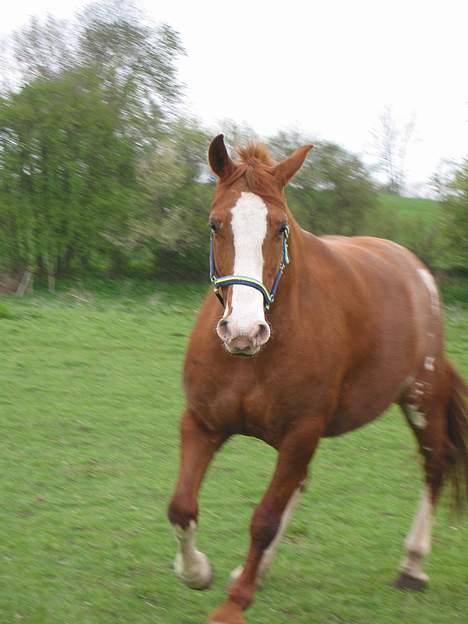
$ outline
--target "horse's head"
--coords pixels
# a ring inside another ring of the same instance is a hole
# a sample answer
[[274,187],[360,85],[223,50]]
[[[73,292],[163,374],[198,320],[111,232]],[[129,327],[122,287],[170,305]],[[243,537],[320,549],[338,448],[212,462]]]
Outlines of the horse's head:
[[300,147],[290,157],[279,163],[272,160],[265,146],[251,145],[239,150],[239,160],[231,160],[225,146],[222,134],[212,141],[209,150],[209,165],[218,178],[215,196],[209,220],[212,236],[212,279],[219,290],[225,307],[224,315],[217,325],[217,332],[229,352],[236,355],[253,356],[270,339],[270,329],[263,313],[274,297],[287,257],[288,212],[283,195],[283,188],[302,165],[311,145]]

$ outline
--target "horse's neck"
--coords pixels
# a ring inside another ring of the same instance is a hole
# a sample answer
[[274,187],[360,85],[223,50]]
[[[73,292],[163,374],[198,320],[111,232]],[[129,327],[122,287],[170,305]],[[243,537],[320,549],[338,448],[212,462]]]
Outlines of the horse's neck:
[[324,269],[327,273],[332,269],[329,249],[321,239],[302,229],[293,218],[290,222],[289,250],[290,262],[285,271],[279,290],[281,291],[277,307],[275,302],[272,307],[278,309],[274,310],[275,316],[282,318],[290,318],[295,308],[302,303],[310,298],[309,286],[313,288],[315,300],[320,294],[324,280]]

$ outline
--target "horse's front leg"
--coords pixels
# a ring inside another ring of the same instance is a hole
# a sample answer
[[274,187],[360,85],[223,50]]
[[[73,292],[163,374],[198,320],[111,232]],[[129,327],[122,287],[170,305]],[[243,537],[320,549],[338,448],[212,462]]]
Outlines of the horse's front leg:
[[287,435],[280,446],[278,458],[274,474],[266,493],[254,513],[250,528],[251,538],[250,547],[241,574],[230,587],[228,598],[210,617],[209,624],[244,624],[243,611],[248,608],[253,599],[262,562],[280,532],[283,519],[288,507],[305,480],[307,475],[308,465],[321,435],[322,423],[316,420],[296,428]]
[[[298,503],[305,488],[305,482],[302,482],[291,497],[282,515],[280,526],[273,540],[264,552],[259,566],[257,578],[257,585],[263,582],[273,562],[277,548],[283,537],[286,531],[294,510]],[[231,572],[230,583],[233,583],[241,576],[244,566],[240,565]]]
[[198,517],[198,493],[206,471],[213,456],[225,440],[225,435],[207,430],[190,412],[185,412],[181,422],[181,453],[179,475],[175,491],[168,509],[168,517],[174,528],[178,546],[174,567],[176,574],[185,584],[194,589],[206,589],[212,583],[212,571],[207,557],[196,548],[195,541],[195,533]]

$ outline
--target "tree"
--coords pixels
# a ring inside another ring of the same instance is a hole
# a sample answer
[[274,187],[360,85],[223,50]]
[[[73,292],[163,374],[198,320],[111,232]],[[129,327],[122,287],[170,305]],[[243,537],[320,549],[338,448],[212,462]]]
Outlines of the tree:
[[373,131],[373,138],[378,160],[377,169],[382,171],[385,177],[385,188],[389,193],[400,194],[404,190],[406,174],[406,160],[408,148],[414,134],[415,126],[414,117],[401,128],[399,128],[393,114],[392,108],[387,106],[380,116],[378,128]]
[[135,154],[131,144],[116,132],[118,121],[100,96],[99,86],[92,75],[77,70],[54,80],[38,80],[28,85],[3,103],[0,115],[0,195],[2,202],[0,220],[12,267],[29,267],[34,270],[45,269],[51,280],[58,270],[66,270],[73,255],[85,264],[96,251],[104,246],[103,233],[113,229],[122,229],[136,194],[134,169]]
[[[350,235],[359,233],[366,217],[376,206],[376,191],[369,174],[360,159],[335,143],[317,141],[314,148],[309,155],[300,171],[289,186],[287,192],[291,208],[303,226],[317,234],[332,233]],[[314,143],[309,137],[305,137],[296,132],[288,133],[282,132],[270,140],[270,144],[277,159],[282,159],[300,144]]]
[[103,95],[110,106],[115,109],[130,136],[140,146],[146,147],[152,139],[157,139],[161,124],[172,115],[181,93],[181,86],[177,78],[176,60],[184,52],[178,35],[168,24],[157,27],[149,26],[132,3],[119,0],[109,0],[89,5],[81,15],[77,54],[81,64],[93,68],[100,81]]
[[194,120],[176,120],[169,128],[155,150],[151,151],[139,164],[139,178],[146,194],[145,210],[134,223],[132,229],[137,240],[151,251],[155,268],[158,274],[174,278],[201,275],[206,269],[209,236],[208,238],[207,222],[212,192],[212,185],[208,184],[204,174],[206,159],[206,152],[210,137]]
[[32,17],[27,25],[12,35],[11,42],[12,53],[15,61],[19,79],[19,87],[39,78],[50,79],[56,77],[75,66],[77,61],[76,54],[76,33],[72,25],[64,20],[59,20],[49,15],[42,21],[36,17]]
[[468,157],[455,171],[452,177],[446,185],[442,192],[443,205],[446,218],[446,235],[449,245],[447,252],[451,265],[468,273]]
[[112,258],[114,263],[120,265],[122,260],[121,246],[117,243],[127,236],[128,228],[144,199],[144,189],[139,185],[137,162],[154,148],[169,122],[180,92],[175,63],[182,51],[177,34],[168,27],[152,28],[133,11],[131,3],[112,1],[89,6],[78,30],[70,28],[71,39],[62,36],[58,23],[50,18],[43,23],[34,20],[14,38],[16,58],[21,76],[19,87],[4,96],[0,108],[0,222],[3,226],[1,249],[11,268],[29,267],[47,272],[52,282],[56,271],[67,271],[73,259],[86,266],[100,254]]

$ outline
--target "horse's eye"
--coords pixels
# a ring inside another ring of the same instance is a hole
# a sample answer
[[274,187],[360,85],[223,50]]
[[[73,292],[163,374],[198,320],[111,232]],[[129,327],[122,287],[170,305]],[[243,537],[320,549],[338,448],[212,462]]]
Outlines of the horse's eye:
[[215,233],[219,231],[220,230],[220,226],[219,223],[212,221],[209,222],[209,227],[212,233]]

